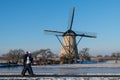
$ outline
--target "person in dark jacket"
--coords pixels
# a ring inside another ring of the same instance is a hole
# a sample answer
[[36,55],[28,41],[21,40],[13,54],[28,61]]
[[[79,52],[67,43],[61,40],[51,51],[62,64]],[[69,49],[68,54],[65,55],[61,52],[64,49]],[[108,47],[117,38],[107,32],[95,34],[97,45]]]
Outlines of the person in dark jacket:
[[24,66],[21,74],[24,76],[25,76],[25,74],[28,70],[29,75],[33,76],[34,75],[33,72],[31,65],[33,63],[33,59],[31,54],[29,53],[31,52],[26,51],[26,52],[23,59],[23,66]]

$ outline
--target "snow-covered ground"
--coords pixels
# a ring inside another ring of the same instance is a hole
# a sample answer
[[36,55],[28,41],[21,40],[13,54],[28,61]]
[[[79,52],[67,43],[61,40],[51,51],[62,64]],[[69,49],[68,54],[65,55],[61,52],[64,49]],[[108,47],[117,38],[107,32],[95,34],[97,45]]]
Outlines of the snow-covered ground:
[[0,80],[120,80],[120,78],[118,77],[37,77],[33,78],[29,77],[12,77],[14,78],[10,77],[5,77],[7,78],[0,78]]
[[67,64],[53,65],[45,65],[33,66],[34,67],[48,68],[119,68],[120,66],[120,64],[119,63],[115,64],[117,63],[105,63],[103,64]]

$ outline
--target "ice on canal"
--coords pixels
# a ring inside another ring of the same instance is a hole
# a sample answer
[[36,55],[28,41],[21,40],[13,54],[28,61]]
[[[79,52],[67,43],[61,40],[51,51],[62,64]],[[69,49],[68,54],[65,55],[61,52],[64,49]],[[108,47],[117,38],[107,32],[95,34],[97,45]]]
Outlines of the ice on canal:
[[[49,75],[92,75],[90,74],[97,75],[106,75],[104,74],[111,75],[120,75],[120,64],[116,64],[112,63],[113,64],[74,64],[70,65],[72,64],[56,65],[46,65],[32,66],[34,73],[39,75],[41,74],[44,75],[42,74],[46,75],[44,74]],[[14,78],[10,77],[6,77],[8,78],[4,78],[4,80],[22,80],[20,79],[25,80],[120,80],[120,77],[30,77],[32,78],[28,77],[21,77],[23,78],[16,77],[18,78],[12,77]],[[22,68],[24,67],[14,67],[10,68],[0,68],[0,74],[4,75],[8,74],[6,75],[12,75],[17,74],[15,75],[19,74],[17,75],[21,74]],[[0,80],[2,80],[2,77],[0,77]]]

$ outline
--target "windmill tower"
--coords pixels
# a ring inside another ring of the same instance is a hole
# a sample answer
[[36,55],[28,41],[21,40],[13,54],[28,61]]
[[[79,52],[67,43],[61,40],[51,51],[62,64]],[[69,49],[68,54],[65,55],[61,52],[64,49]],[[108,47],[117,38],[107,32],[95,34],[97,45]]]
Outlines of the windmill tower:
[[[69,26],[68,30],[64,32],[58,31],[49,30],[45,30],[45,32],[54,33],[54,34],[57,38],[61,44],[62,46],[60,53],[61,63],[66,63],[66,61],[67,59],[67,63],[71,63],[72,61],[77,62],[78,57],[79,59],[77,45],[78,45],[80,41],[83,37],[96,38],[96,36],[92,34],[88,33],[90,34],[86,33],[78,33],[72,30],[72,26],[74,17],[75,8],[73,8],[72,11],[72,15]],[[77,43],[76,38],[78,35],[80,38]],[[59,36],[62,36],[63,38],[63,43],[60,39]]]

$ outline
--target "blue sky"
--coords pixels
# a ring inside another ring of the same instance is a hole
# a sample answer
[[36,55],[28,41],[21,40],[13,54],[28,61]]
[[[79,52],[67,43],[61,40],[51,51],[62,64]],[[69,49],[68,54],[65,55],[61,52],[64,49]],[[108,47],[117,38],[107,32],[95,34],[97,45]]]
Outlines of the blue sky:
[[2,54],[7,52],[11,49],[20,49],[33,51],[38,50],[42,48],[50,48],[53,52],[58,53],[59,53],[61,46],[59,42],[55,36],[45,34],[43,30],[46,29],[56,30],[61,31],[66,31],[68,26],[70,14],[72,7],[76,8],[74,20],[73,25],[73,30],[77,31],[86,32],[92,32],[97,33],[97,38],[95,39],[87,38],[83,38],[78,47],[79,51],[80,50],[85,47],[90,48],[90,54],[92,55],[96,55],[100,54],[104,55],[106,54],[110,54],[113,52],[120,52],[120,43],[119,45],[120,37],[119,38],[120,30],[120,0],[0,0],[0,54]]

